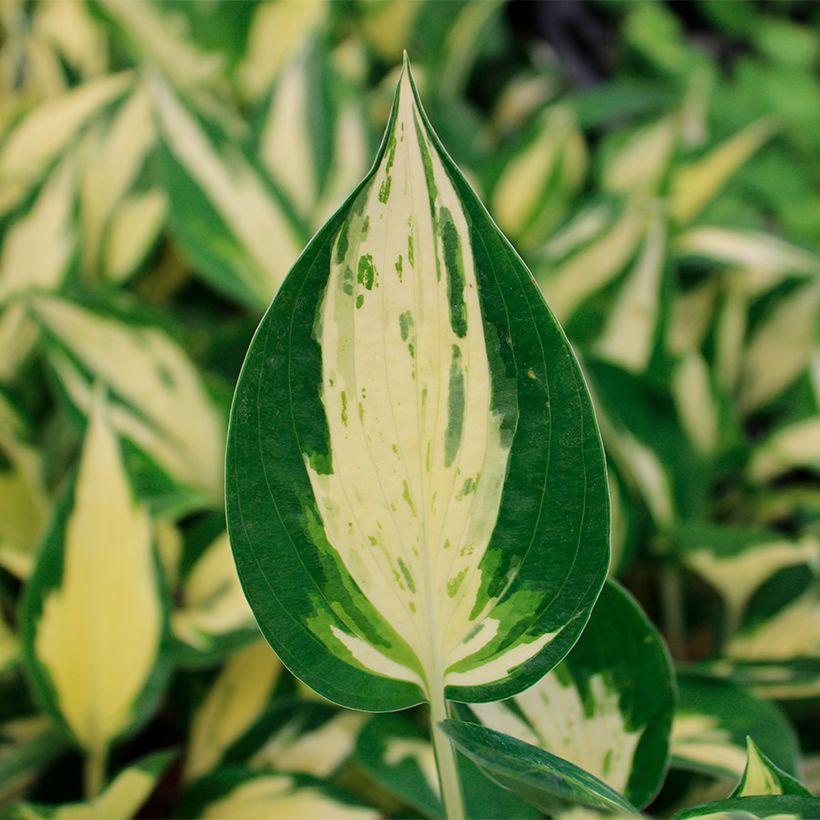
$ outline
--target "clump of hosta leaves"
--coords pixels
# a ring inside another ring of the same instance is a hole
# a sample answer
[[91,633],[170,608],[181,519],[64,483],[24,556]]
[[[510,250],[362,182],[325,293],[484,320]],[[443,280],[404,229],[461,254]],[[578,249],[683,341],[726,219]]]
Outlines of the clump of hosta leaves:
[[[0,16],[0,817],[538,817],[546,815],[816,816],[820,658],[820,372],[818,368],[820,112],[816,7],[701,3],[684,10],[657,3],[587,4],[568,22],[507,2],[157,3],[141,0],[6,0]],[[549,48],[532,39],[549,17]],[[418,90],[401,62],[410,50]]]

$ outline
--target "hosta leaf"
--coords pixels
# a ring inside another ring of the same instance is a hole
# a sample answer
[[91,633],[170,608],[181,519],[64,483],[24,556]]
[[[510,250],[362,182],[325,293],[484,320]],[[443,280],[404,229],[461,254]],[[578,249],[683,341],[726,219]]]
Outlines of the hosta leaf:
[[109,418],[116,431],[146,454],[156,467],[183,487],[197,491],[199,501],[217,505],[222,495],[222,448],[224,440],[223,418],[204,386],[194,364],[183,349],[161,328],[141,322],[120,319],[110,312],[89,308],[63,298],[39,296],[30,300],[29,309],[49,336],[49,357],[67,397],[84,414],[90,411],[92,382],[101,381],[113,395]]
[[235,394],[227,458],[229,531],[243,585],[265,636],[291,670],[322,695],[351,707],[379,710],[401,708],[432,698],[488,700],[512,694],[539,677],[565,654],[580,632],[602,584],[607,564],[607,490],[597,429],[583,381],[568,344],[521,263],[489,218],[433,134],[405,71],[377,163],[360,188],[311,242],[270,308],[250,348]]
[[716,196],[734,173],[769,139],[773,132],[772,124],[766,121],[760,121],[750,125],[701,157],[679,168],[674,175],[671,186],[670,212],[673,220],[679,223],[686,223],[694,219]]
[[820,472],[820,416],[816,415],[783,426],[755,447],[752,452],[748,470],[749,476],[754,482],[767,482],[786,472],[800,468],[805,468]]
[[259,749],[250,756],[249,765],[255,768],[310,775],[319,778],[330,778],[353,753],[357,737],[366,717],[363,713],[349,710],[342,710],[325,703],[302,703],[296,709],[283,707],[290,717],[266,739]]
[[133,81],[131,72],[122,72],[89,81],[62,95],[46,101],[32,110],[13,129],[0,146],[0,177],[3,181],[0,212],[19,201],[51,163],[79,132],[103,109],[125,93]]
[[[785,577],[782,582],[789,588],[779,606],[760,619],[753,610],[746,623],[728,644],[725,651],[729,658],[740,661],[788,663],[792,659],[813,659],[820,674],[820,632],[816,627],[820,614],[820,584],[815,580],[802,590]],[[814,539],[813,559],[817,560],[817,541]]]
[[727,610],[727,630],[730,635],[738,628],[747,605],[754,592],[769,578],[784,567],[811,563],[820,560],[820,543],[815,536],[807,535],[799,539],[789,539],[778,533],[727,527],[687,524],[676,533],[675,540],[682,561],[716,588],[725,602]]
[[223,531],[210,541],[186,573],[178,589],[179,604],[172,616],[171,625],[174,635],[183,645],[182,658],[200,662],[207,660],[259,633],[239,582],[227,534]]
[[303,820],[377,820],[381,815],[377,810],[358,804],[354,800],[307,777],[274,773],[263,773],[237,768],[223,768],[210,777],[204,778],[194,784],[184,796],[177,815],[183,817],[197,817],[214,820],[234,820],[241,817],[245,820],[266,820],[270,818],[299,818]]
[[259,158],[304,220],[312,226],[319,227],[343,201],[366,173],[371,159],[371,149],[361,107],[333,70],[328,56],[318,43],[312,42],[302,54],[283,68],[272,90],[259,136]]
[[661,291],[666,254],[666,224],[659,214],[653,214],[650,218],[639,254],[627,276],[610,311],[601,335],[595,345],[597,353],[603,358],[616,363],[633,372],[642,372],[646,370],[655,345],[662,307]]
[[547,814],[552,815],[580,806],[605,814],[636,816],[638,811],[618,793],[590,774],[570,763],[537,747],[501,733],[476,724],[446,719],[441,726],[460,751],[473,761],[492,779]]
[[608,784],[637,806],[646,805],[659,788],[665,774],[675,699],[674,679],[670,661],[660,636],[628,593],[614,581],[607,582],[582,636],[562,663],[533,686],[513,698],[497,703],[460,707],[468,720],[471,713],[487,726],[552,753],[581,768]]
[[0,724],[0,805],[19,795],[36,775],[66,750],[67,744],[63,734],[46,716],[40,714],[32,715],[28,714],[3,720]]
[[667,116],[632,133],[609,159],[604,167],[602,177],[602,187],[614,193],[628,194],[634,191],[644,195],[653,195],[657,192],[666,174],[673,151],[679,138],[680,122],[678,116]]
[[[412,721],[401,715],[387,714],[374,716],[360,734],[357,744],[357,761],[378,784],[417,811],[428,817],[443,817],[434,749],[428,734]],[[465,793],[468,798],[470,794],[465,788]]]
[[[402,715],[375,715],[359,735],[356,760],[378,784],[402,802],[430,818],[440,818],[444,816],[440,798],[434,751],[428,734],[413,722]],[[522,820],[539,816],[531,806],[520,799],[513,793],[491,781],[464,755],[458,757],[459,776],[463,786],[467,818],[499,818],[512,817]]]
[[699,805],[679,812],[673,815],[672,820],[690,820],[690,818],[711,818],[715,820],[752,820],[756,818],[776,817],[782,820],[789,818],[820,818],[820,799],[812,797],[786,795],[784,796],[765,796],[732,798]]
[[661,393],[645,375],[633,374],[612,364],[589,358],[585,364],[608,454],[626,480],[637,490],[658,528],[664,531],[674,526],[681,512],[691,514],[700,507],[703,490],[703,485],[692,480],[703,472],[702,464],[677,421],[674,405],[667,394]]
[[811,796],[810,792],[795,778],[780,769],[764,755],[750,736],[747,740],[747,755],[746,766],[740,781],[730,797],[734,798],[761,795],[772,795],[787,794],[807,796]]
[[27,577],[32,568],[36,551],[48,513],[50,501],[43,479],[41,454],[30,444],[30,431],[27,424],[10,402],[0,393],[0,565],[18,577]]
[[75,218],[76,178],[74,157],[67,157],[55,169],[45,181],[30,208],[6,230],[0,255],[0,344],[5,352],[0,365],[0,380],[9,381],[37,342],[37,332],[21,303],[14,299],[31,290],[56,290],[67,278],[78,242],[78,232]]
[[91,801],[53,806],[38,804],[23,803],[12,807],[10,817],[24,820],[38,818],[51,818],[55,820],[88,820],[88,818],[105,818],[105,820],[132,820],[151,794],[173,758],[174,752],[164,751],[152,754],[122,770],[100,794]]
[[236,653],[224,666],[193,715],[190,731],[189,747],[185,762],[184,777],[192,780],[213,770],[232,746],[255,725],[269,704],[282,670],[281,664],[263,641],[260,640]]
[[787,276],[807,276],[820,274],[820,259],[817,255],[770,235],[754,231],[705,226],[699,226],[679,234],[675,242],[675,247],[679,255],[699,257],[733,266],[737,266],[766,273],[771,284]]
[[494,184],[490,200],[493,213],[502,229],[506,232],[523,248],[531,248],[543,241],[555,224],[561,220],[570,200],[577,192],[585,177],[587,157],[585,144],[569,108],[555,106],[546,110],[522,143],[506,160]]
[[[134,187],[150,153],[156,143],[156,129],[153,121],[150,98],[144,86],[139,84],[112,115],[110,123],[100,123],[88,130],[79,151],[82,162],[81,182],[79,187],[82,225],[81,261],[84,274],[91,278],[102,275],[108,278],[122,277],[122,269],[113,271],[107,266],[109,235],[119,208],[125,204],[128,194]],[[145,238],[135,218],[132,227],[143,250],[157,235]],[[116,259],[121,269],[123,265],[122,259]]]
[[197,43],[184,28],[184,16],[176,14],[172,25],[165,8],[143,0],[133,0],[126,4],[108,0],[99,0],[98,9],[121,30],[127,44],[148,63],[156,64],[178,87],[190,88],[214,82],[224,68],[224,57],[218,53],[199,48]]
[[240,149],[237,142],[208,131],[167,85],[155,78],[151,87],[160,127],[165,188],[169,197],[171,225],[198,273],[215,287],[230,297],[255,308],[262,308],[276,291],[301,247],[302,235],[275,192]]
[[697,452],[705,458],[713,456],[721,444],[720,438],[721,426],[721,410],[707,362],[698,351],[692,350],[680,359],[674,366],[671,387],[681,425]]
[[648,218],[645,206],[630,204],[606,220],[603,226],[591,222],[589,226],[595,229],[595,235],[572,247],[569,253],[558,263],[549,264],[543,276],[538,277],[550,304],[561,321],[567,321],[585,301],[615,279],[637,252],[642,238],[645,234]]
[[249,32],[247,51],[236,72],[238,81],[244,94],[252,99],[257,99],[268,91],[272,82],[289,60],[295,57],[300,47],[327,19],[329,6],[326,0],[315,0],[315,2],[303,3],[280,2],[259,4],[256,8]]
[[131,727],[151,695],[161,669],[158,658],[166,613],[152,548],[150,522],[146,508],[133,500],[118,443],[109,422],[102,393],[97,392],[77,475],[64,493],[46,535],[31,582],[27,588],[23,614],[23,639],[27,669],[46,708],[69,728],[74,737],[93,759],[103,758],[111,741]]
[[779,300],[752,331],[748,343],[740,377],[739,402],[742,411],[749,413],[760,408],[775,399],[804,372],[817,345],[817,319],[820,306],[820,281],[814,280],[794,289]]
[[779,767],[791,773],[795,772],[797,764],[797,746],[794,732],[779,709],[772,705],[755,697],[743,687],[733,683],[689,674],[679,674],[679,703],[673,726],[672,745],[672,766],[734,780],[742,775],[746,759],[746,737],[751,736],[765,749]]

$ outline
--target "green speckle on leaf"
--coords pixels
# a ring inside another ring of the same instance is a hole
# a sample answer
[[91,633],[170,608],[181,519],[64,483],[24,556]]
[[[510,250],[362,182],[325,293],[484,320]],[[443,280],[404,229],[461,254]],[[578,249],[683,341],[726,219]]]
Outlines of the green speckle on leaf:
[[463,430],[465,397],[464,384],[464,375],[461,365],[461,351],[457,345],[453,345],[449,382],[448,401],[448,420],[445,435],[445,466],[450,467],[460,446]]
[[405,478],[403,481],[403,491],[402,496],[404,500],[408,505],[415,517],[416,511],[412,498],[410,491],[409,484]]
[[372,290],[376,277],[376,271],[372,256],[369,253],[359,257],[357,281],[368,290]]
[[399,317],[400,331],[402,341],[407,341],[413,326],[413,316],[410,310],[401,313]]
[[455,596],[465,577],[467,571],[466,568],[461,570],[458,574],[449,580],[447,584],[447,593],[450,598]]
[[398,558],[398,564],[400,569],[409,589],[413,593],[415,593],[416,589],[415,583],[412,575],[402,558]]
[[450,321],[453,332],[460,338],[464,338],[467,331],[467,314],[464,296],[465,286],[465,280],[462,251],[459,236],[450,211],[446,208],[442,208],[440,212],[440,228],[446,274],[447,274]]

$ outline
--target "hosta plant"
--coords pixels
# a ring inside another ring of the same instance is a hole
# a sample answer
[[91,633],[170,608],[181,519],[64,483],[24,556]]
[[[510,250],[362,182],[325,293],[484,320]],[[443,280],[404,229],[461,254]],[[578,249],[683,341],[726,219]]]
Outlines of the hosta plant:
[[563,658],[582,632],[606,574],[609,559],[607,483],[598,429],[579,365],[526,267],[500,232],[442,146],[424,114],[406,61],[384,138],[371,172],[308,246],[284,282],[255,335],[237,385],[229,430],[226,484],[229,533],[243,585],[263,633],[291,671],[325,697],[347,707],[372,711],[397,710],[427,701],[442,795],[448,817],[465,814],[454,752],[439,725],[448,715],[448,701],[483,702],[509,697],[534,683]]

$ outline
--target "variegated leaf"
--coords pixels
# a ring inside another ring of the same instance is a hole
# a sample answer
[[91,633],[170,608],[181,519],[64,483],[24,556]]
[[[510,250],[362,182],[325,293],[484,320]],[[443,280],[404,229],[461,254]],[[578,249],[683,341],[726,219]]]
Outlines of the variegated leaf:
[[76,161],[70,156],[64,159],[47,178],[28,211],[10,225],[5,234],[0,255],[0,346],[4,351],[0,366],[0,380],[5,382],[12,379],[23,362],[33,349],[37,340],[37,329],[26,314],[21,299],[27,292],[39,290],[50,291],[58,289],[68,277],[78,245],[78,228],[75,215],[76,183]]
[[694,818],[710,818],[710,820],[735,820],[735,818],[751,818],[757,819],[771,817],[780,820],[799,820],[803,818],[820,818],[820,798],[792,795],[780,796],[744,797],[715,801],[678,812],[672,816],[672,820],[694,820]]
[[364,713],[340,709],[325,703],[304,703],[296,707],[287,709],[290,719],[272,733],[249,759],[249,764],[254,768],[310,775],[317,778],[330,778],[352,754],[357,736],[366,718]]
[[806,796],[811,796],[810,792],[795,778],[775,765],[760,749],[751,737],[747,737],[747,756],[745,769],[739,783],[730,796],[734,798],[761,795],[771,795],[788,794]]
[[597,427],[577,362],[523,264],[500,234],[435,137],[405,69],[385,138],[373,169],[346,204],[315,237],[287,279],[253,339],[234,397],[227,458],[227,521],[241,579],[262,631],[292,671],[325,697],[351,707],[375,710],[402,708],[429,699],[435,722],[444,717],[445,699],[490,700],[521,690],[561,659],[582,630],[609,564],[607,487]]
[[172,24],[169,11],[146,0],[131,0],[127,3],[121,3],[114,0],[100,0],[98,8],[122,33],[124,41],[145,63],[155,65],[180,88],[190,89],[216,83],[224,70],[224,56],[215,50],[207,50],[185,30],[185,19],[180,15],[174,15]]
[[661,638],[631,596],[615,582],[609,580],[596,605],[588,626],[565,660],[533,686],[513,698],[501,702],[458,707],[466,720],[478,718],[486,726],[557,755],[602,780],[637,806],[646,805],[660,788],[666,769],[675,699],[673,668]]
[[586,147],[571,110],[567,107],[555,106],[546,109],[535,125],[505,161],[495,182],[490,199],[493,213],[500,227],[523,249],[531,249],[543,242],[553,227],[563,218],[569,203],[582,184],[586,173],[587,158]]
[[818,347],[817,319],[820,314],[820,280],[814,279],[792,290],[777,301],[750,333],[740,375],[738,403],[743,412],[750,413],[773,401],[805,371]]
[[171,226],[201,276],[226,295],[254,308],[264,307],[276,291],[299,252],[305,233],[275,190],[243,152],[236,141],[223,138],[213,127],[207,130],[170,87],[155,77],[151,87],[160,129],[165,188],[169,197]]
[[[808,583],[795,583],[795,578],[781,577],[781,592],[777,606],[762,613],[755,612],[752,605],[742,628],[731,639],[725,649],[727,657],[734,661],[758,664],[776,663],[788,666],[792,660],[807,660],[815,669],[816,675],[820,675],[820,631],[816,628],[820,619],[820,581],[811,578],[810,568],[804,568],[803,575],[809,578]],[[816,537],[808,541],[811,546],[813,559],[817,568],[818,544]],[[768,682],[777,685],[778,677],[776,671]],[[767,676],[764,668],[761,672],[761,683],[765,683]],[[817,680],[813,689],[820,691]],[[797,693],[797,697],[808,696]]]
[[198,817],[204,820],[268,820],[272,818],[299,818],[303,820],[377,820],[382,816],[377,810],[358,804],[352,799],[305,776],[265,773],[239,768],[223,768],[214,774],[195,783],[184,796],[178,814],[183,817]]
[[753,278],[752,273],[756,271],[768,287],[789,276],[816,276],[820,271],[820,256],[770,235],[754,231],[707,226],[697,226],[677,235],[674,246],[680,256],[701,258],[727,265],[739,267],[748,271],[747,278]]
[[102,393],[97,391],[76,479],[69,485],[55,511],[24,600],[23,639],[27,669],[46,708],[67,727],[89,758],[89,791],[95,795],[101,787],[106,752],[113,739],[130,729],[156,694],[157,676],[162,673],[159,655],[166,613],[151,541],[150,521],[146,508],[133,500],[118,442],[110,424]]
[[3,213],[20,201],[70,141],[104,108],[126,93],[134,78],[130,71],[95,79],[39,105],[20,121],[5,139],[0,150],[0,179],[4,185],[0,189],[0,213]]
[[328,18],[329,4],[326,0],[314,0],[308,3],[277,2],[261,4],[256,7],[249,34],[247,50],[236,71],[238,83],[244,95],[254,101],[266,93],[285,65],[297,55],[299,49]]
[[692,221],[716,196],[732,176],[773,134],[772,124],[766,121],[760,121],[750,125],[701,157],[679,168],[674,175],[671,186],[670,214],[674,222],[685,223]]
[[56,806],[28,803],[22,803],[11,807],[9,818],[16,820],[88,820],[93,817],[108,820],[132,820],[151,794],[173,758],[173,752],[156,752],[122,770],[101,793],[92,800]]
[[675,115],[670,115],[639,129],[630,135],[607,160],[602,175],[602,188],[617,194],[639,194],[645,196],[652,196],[657,194],[667,173],[673,152],[679,140],[681,127],[680,118]]
[[200,664],[219,657],[235,646],[246,642],[259,633],[240,584],[227,535],[221,530],[206,546],[184,573],[177,593],[178,605],[172,615],[171,625],[175,638],[181,643],[179,659]]
[[9,401],[0,393],[0,565],[17,577],[26,578],[30,573],[34,562],[36,551],[49,510],[50,498],[44,483],[41,454],[31,445],[28,425]]
[[[4,805],[13,799],[18,798],[41,771],[66,751],[67,743],[63,732],[46,715],[26,713],[3,719],[0,723],[0,805]],[[13,699],[13,694],[8,691],[8,678],[2,694],[7,709]]]
[[539,265],[539,281],[549,302],[560,320],[567,322],[587,300],[617,278],[637,253],[648,223],[649,214],[644,204],[629,203],[613,214],[608,210],[586,212],[587,222],[576,222],[577,237],[571,234],[563,237],[560,245],[554,240],[546,247],[547,254]]
[[741,776],[746,763],[746,736],[752,736],[765,748],[779,767],[793,774],[797,769],[797,743],[793,730],[780,710],[776,707],[755,697],[743,687],[730,682],[691,674],[678,674],[679,702],[672,731],[672,767],[686,769],[733,781]]
[[778,533],[737,528],[689,524],[681,528],[675,536],[676,545],[682,561],[718,590],[726,605],[726,632],[731,636],[740,626],[745,609],[754,592],[775,573],[786,567],[820,562],[820,541],[814,536],[808,534],[799,539],[787,538]]
[[[29,299],[29,309],[49,336],[49,359],[68,398],[82,413],[90,413],[92,384],[100,381],[111,391],[110,421],[116,431],[148,456],[154,471],[169,477],[181,488],[168,490],[170,503],[184,506],[206,504],[218,506],[222,495],[224,419],[205,387],[194,364],[180,345],[159,327],[128,319],[119,319],[98,309],[91,309],[63,298],[39,296]],[[152,493],[158,491],[155,479],[150,485]]]
[[787,424],[775,431],[753,449],[748,468],[748,474],[752,481],[760,483],[770,481],[789,471],[802,468],[820,472],[820,414],[816,414],[803,419]]
[[201,703],[194,712],[191,724],[189,746],[185,761],[184,779],[192,780],[213,770],[237,741],[258,723],[264,711],[269,705],[282,670],[281,664],[263,641],[260,640],[238,652],[225,664]]
[[330,59],[317,42],[311,42],[297,58],[283,67],[272,90],[258,139],[260,160],[307,224],[318,229],[366,174],[371,158],[371,149],[361,106],[333,69]]
[[638,817],[638,811],[616,791],[586,771],[540,748],[480,725],[447,719],[443,724],[443,728],[459,750],[479,766],[485,774],[504,788],[511,790],[544,813],[552,817],[580,808],[604,815],[623,817]]
[[596,352],[603,358],[616,363],[633,372],[644,372],[648,367],[657,339],[662,313],[663,302],[661,296],[666,255],[666,243],[667,227],[659,213],[651,213],[639,253],[631,269],[627,274],[607,318],[602,332],[595,345]]
[[608,559],[606,486],[597,430],[582,379],[569,347],[522,266],[438,143],[419,106],[408,73],[404,74],[384,143],[373,170],[357,192],[315,238],[274,301],[250,349],[235,396],[228,450],[228,527],[243,583],[263,632],[291,669],[319,692],[346,705],[372,709],[399,708],[447,694],[456,699],[486,700],[514,693],[558,661],[577,638],[602,582]]
[[[82,272],[89,278],[103,277],[118,281],[131,273],[157,237],[161,224],[158,218],[165,215],[165,196],[155,189],[142,192],[135,191],[141,173],[155,145],[157,136],[151,108],[151,101],[144,84],[139,84],[113,113],[109,123],[100,122],[88,130],[78,152],[82,162],[80,186],[81,227],[82,231],[81,254]],[[124,240],[111,232],[121,229],[118,222],[123,219],[123,211],[128,220],[130,246],[126,251],[117,246]],[[134,205],[135,201],[148,203],[145,215]]]

